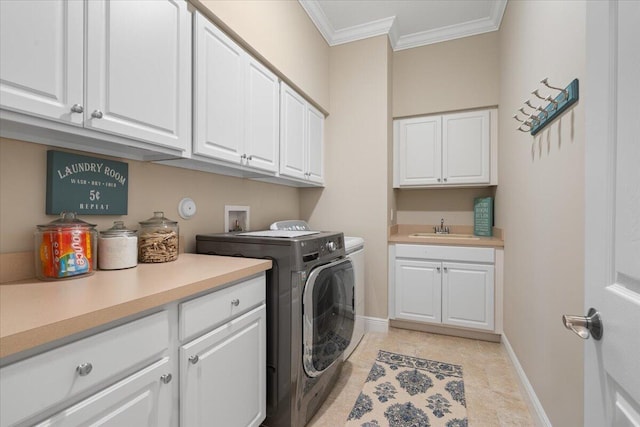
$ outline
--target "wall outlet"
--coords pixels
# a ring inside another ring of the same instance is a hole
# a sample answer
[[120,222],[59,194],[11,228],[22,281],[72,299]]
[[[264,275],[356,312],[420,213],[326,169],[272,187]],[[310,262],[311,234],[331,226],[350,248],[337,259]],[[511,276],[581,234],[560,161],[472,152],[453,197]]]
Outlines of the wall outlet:
[[224,232],[243,231],[250,231],[250,206],[239,206],[225,205],[225,227]]

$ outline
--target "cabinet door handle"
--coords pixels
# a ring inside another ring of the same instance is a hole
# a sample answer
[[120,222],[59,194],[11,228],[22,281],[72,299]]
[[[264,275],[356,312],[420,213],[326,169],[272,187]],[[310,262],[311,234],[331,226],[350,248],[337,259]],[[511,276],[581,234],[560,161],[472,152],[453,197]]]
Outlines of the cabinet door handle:
[[447,178],[444,178],[444,182],[447,182]]
[[167,374],[163,374],[160,378],[161,382],[165,384],[166,384],[170,383],[172,379],[172,375],[169,373]]
[[77,372],[79,376],[87,376],[91,372],[93,368],[91,363],[89,362],[85,362],[87,363],[82,363],[76,367],[76,372]]
[[93,118],[100,119],[104,116],[103,115],[102,111],[98,110],[96,110],[92,112],[91,115]]
[[240,299],[233,299],[231,302],[232,305],[236,307],[239,306],[240,301],[238,300]]
[[444,267],[443,270],[445,273],[448,272],[448,267]]
[[188,358],[189,362],[194,365],[198,363],[199,361],[199,356],[197,355],[195,355]]
[[83,113],[84,110],[82,105],[78,104],[74,104],[71,108],[71,112],[76,113]]
[[441,178],[437,178],[437,182],[441,182]]
[[440,273],[441,269],[441,267],[436,267],[437,272]]

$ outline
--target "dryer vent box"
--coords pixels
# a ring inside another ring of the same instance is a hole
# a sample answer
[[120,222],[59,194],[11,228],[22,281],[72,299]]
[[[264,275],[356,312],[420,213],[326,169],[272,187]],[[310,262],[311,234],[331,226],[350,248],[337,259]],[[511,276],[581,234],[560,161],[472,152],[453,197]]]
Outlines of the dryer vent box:
[[225,232],[242,231],[250,231],[250,210],[249,206],[233,206],[225,205]]

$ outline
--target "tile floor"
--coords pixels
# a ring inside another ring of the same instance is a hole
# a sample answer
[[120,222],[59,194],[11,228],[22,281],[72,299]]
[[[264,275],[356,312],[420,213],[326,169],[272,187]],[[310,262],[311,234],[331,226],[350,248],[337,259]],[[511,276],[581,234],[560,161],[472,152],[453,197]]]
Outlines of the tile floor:
[[340,377],[326,401],[312,420],[308,423],[307,427],[336,427],[343,426],[353,406],[379,350],[383,350],[438,361],[462,365],[466,396],[469,427],[496,427],[511,426],[524,427],[535,426],[519,387],[515,371],[502,344],[393,328],[387,334],[367,333],[361,342],[344,366]]

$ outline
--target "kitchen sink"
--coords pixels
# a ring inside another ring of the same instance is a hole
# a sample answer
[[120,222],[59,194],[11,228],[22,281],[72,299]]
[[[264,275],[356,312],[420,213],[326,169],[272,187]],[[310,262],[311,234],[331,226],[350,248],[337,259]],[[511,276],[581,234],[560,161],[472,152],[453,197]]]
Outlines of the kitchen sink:
[[470,234],[456,234],[452,233],[448,234],[438,234],[431,232],[426,232],[424,233],[417,233],[409,234],[409,237],[414,238],[438,239],[465,239],[478,240],[481,238]]

